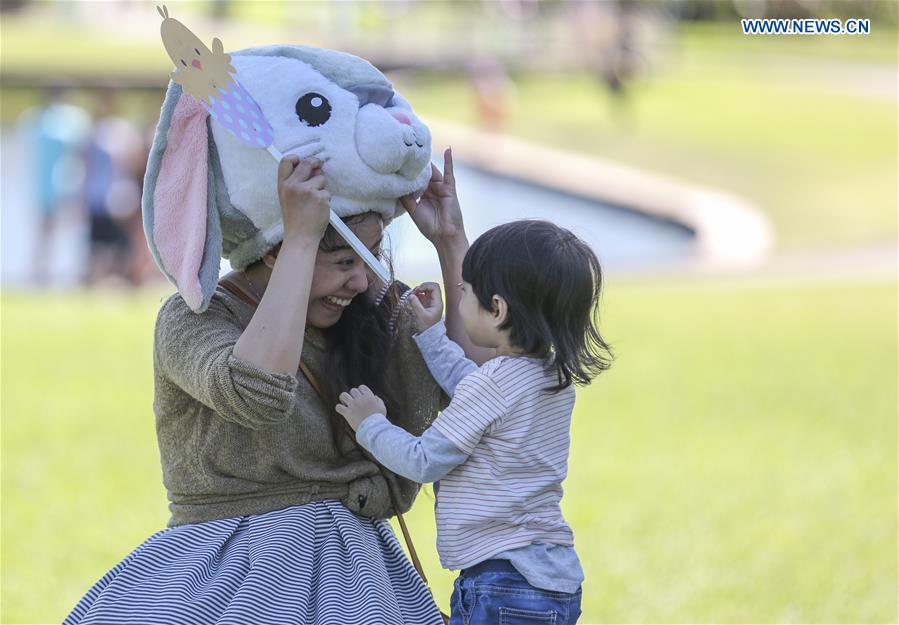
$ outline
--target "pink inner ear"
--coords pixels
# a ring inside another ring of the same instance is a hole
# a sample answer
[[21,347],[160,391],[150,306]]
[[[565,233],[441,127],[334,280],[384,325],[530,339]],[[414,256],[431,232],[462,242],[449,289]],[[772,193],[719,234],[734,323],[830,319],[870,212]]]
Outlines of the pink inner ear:
[[182,95],[175,108],[167,136],[167,147],[163,156],[154,194],[154,213],[153,236],[163,267],[175,280],[179,291],[192,310],[198,310],[202,304],[203,297],[199,274],[205,244],[207,213],[208,145],[206,119],[209,112],[191,96]]

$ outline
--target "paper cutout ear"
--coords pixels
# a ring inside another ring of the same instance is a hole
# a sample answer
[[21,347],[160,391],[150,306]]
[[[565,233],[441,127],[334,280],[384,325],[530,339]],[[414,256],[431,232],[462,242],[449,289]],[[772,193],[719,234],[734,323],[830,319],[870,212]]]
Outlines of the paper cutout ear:
[[182,95],[180,87],[170,85],[151,154],[146,178],[143,202],[145,232],[156,263],[174,285],[193,312],[202,312],[208,305],[217,281],[221,243],[220,227],[214,197],[210,197],[209,138],[206,109],[191,96]]

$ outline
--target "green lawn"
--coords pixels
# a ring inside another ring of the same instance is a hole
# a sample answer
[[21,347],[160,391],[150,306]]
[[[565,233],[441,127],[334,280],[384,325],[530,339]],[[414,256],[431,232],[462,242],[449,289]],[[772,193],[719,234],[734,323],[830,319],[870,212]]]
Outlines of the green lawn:
[[[586,573],[583,623],[714,622],[891,623],[897,619],[896,283],[890,282],[805,284],[733,283],[723,285],[642,283],[612,285],[605,296],[603,332],[616,348],[616,365],[590,387],[579,392],[564,510],[573,526]],[[167,518],[151,414],[151,333],[161,292],[135,294],[3,294],[2,485],[2,623],[58,623],[92,583],[134,547],[163,526]],[[412,530],[440,604],[446,608],[453,575],[440,571],[433,550],[432,499],[427,491],[410,514]]]

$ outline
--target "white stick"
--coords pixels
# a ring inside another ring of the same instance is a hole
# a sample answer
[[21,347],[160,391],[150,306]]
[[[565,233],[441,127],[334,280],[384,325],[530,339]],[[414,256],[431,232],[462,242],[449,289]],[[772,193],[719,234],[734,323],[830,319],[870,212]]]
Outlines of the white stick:
[[[384,284],[388,284],[391,279],[387,270],[384,266],[357,237],[332,209],[330,213],[329,221],[332,226],[347,242],[351,247],[375,273],[381,280]],[[267,150],[279,163],[283,156],[273,145],[268,145]]]

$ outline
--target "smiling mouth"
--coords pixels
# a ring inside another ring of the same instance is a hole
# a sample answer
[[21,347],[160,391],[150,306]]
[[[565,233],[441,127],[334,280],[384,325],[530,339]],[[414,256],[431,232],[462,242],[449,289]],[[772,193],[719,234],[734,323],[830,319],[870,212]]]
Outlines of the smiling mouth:
[[338,298],[333,296],[326,296],[321,299],[330,304],[342,307],[345,307],[349,305],[351,301],[351,299]]

